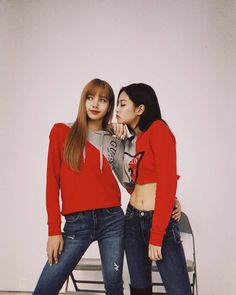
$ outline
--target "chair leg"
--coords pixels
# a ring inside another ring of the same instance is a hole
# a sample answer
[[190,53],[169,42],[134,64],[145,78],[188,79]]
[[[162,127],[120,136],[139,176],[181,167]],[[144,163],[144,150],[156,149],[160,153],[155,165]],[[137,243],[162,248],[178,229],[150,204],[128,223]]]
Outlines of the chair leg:
[[79,291],[79,289],[77,285],[76,280],[73,274],[73,272],[71,272],[70,277],[71,275],[72,282],[76,291]]
[[131,284],[130,287],[130,295],[152,295],[152,285],[146,288],[138,288],[140,289],[133,287]]
[[66,281],[65,291],[68,291],[69,279],[70,276],[69,276]]

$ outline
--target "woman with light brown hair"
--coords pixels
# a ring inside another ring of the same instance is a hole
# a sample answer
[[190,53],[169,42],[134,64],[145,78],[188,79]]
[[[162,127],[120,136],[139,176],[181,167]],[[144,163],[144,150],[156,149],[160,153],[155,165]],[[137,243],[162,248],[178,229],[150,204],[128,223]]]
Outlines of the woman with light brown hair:
[[[123,156],[122,143],[111,135],[106,129],[109,121],[111,121],[114,105],[114,94],[110,85],[106,82],[99,79],[94,79],[85,86],[81,96],[78,115],[76,121],[72,124],[56,123],[51,130],[48,157],[46,195],[46,201],[48,217],[48,236],[47,249],[48,261],[45,266],[33,294],[50,295],[58,294],[65,281],[92,242],[96,240],[98,244],[102,263],[102,268],[106,294],[111,295],[123,295],[122,271],[123,265],[124,241],[124,214],[120,206],[120,190],[116,180],[112,173],[113,165],[121,160]],[[63,232],[61,230],[61,213],[66,220]],[[59,195],[61,196],[61,209]]]

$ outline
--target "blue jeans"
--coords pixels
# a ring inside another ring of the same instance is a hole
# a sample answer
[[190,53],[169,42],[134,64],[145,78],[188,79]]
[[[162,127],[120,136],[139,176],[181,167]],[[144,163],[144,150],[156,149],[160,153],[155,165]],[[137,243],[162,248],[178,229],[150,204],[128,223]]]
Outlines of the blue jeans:
[[64,283],[89,246],[93,241],[97,240],[98,242],[102,265],[102,269],[105,288],[107,295],[123,295],[123,285],[122,276],[124,249],[124,214],[121,207],[111,207],[113,208],[100,209],[88,211],[84,211],[68,215],[65,216],[66,222],[64,228],[63,239],[64,237],[64,248],[61,255],[60,255],[58,264],[53,264],[51,267],[47,262],[42,272],[36,287],[32,295],[57,295]]
[[[131,283],[132,286],[138,289],[146,288],[152,285],[151,270],[152,263],[148,256],[148,247],[150,235],[150,229],[152,222],[153,211],[140,211],[128,204],[125,220],[125,248],[127,260]],[[180,234],[178,224],[174,219],[171,219],[168,226],[163,240],[162,251],[163,259],[156,262],[159,272],[168,295],[191,295],[191,289],[187,269],[186,262],[181,240],[180,239]]]

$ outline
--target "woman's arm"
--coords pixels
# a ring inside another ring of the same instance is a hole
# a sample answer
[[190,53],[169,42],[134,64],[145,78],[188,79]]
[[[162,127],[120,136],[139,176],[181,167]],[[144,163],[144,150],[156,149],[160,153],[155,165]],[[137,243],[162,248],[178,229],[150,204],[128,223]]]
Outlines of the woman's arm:
[[177,184],[176,159],[176,148],[175,139],[169,128],[161,121],[157,121],[149,128],[153,128],[150,131],[150,141],[151,147],[153,151],[154,157],[154,161],[153,165],[155,165],[157,173],[157,186],[156,195],[155,206],[152,224],[150,240],[150,244],[158,246],[162,246],[162,241],[172,213],[174,206]]
[[50,141],[48,151],[47,171],[46,194],[46,204],[48,216],[48,234],[47,251],[48,261],[51,266],[54,263],[58,263],[58,254],[61,254],[63,247],[64,242],[61,233],[61,219],[59,198],[60,182],[60,170],[62,161],[60,143],[58,134],[60,126],[56,123],[51,130],[49,137]]
[[116,142],[116,147],[113,151],[114,159],[113,157],[112,163],[109,163],[117,178],[122,186],[126,189],[129,194],[131,194],[134,189],[134,184],[127,175],[129,174],[128,169],[129,169],[128,164],[125,160],[124,154],[128,151],[130,152],[132,150],[135,155],[135,143],[133,143],[133,136],[131,140],[131,138],[127,138],[127,129],[126,125],[115,123],[110,123],[108,127],[108,131],[115,135],[111,140]]
[[55,124],[50,132],[49,139],[48,155],[47,166],[46,193],[46,205],[48,217],[48,234],[49,236],[61,234],[61,219],[59,198],[60,182],[60,171],[62,159],[59,136],[60,126],[59,124]]

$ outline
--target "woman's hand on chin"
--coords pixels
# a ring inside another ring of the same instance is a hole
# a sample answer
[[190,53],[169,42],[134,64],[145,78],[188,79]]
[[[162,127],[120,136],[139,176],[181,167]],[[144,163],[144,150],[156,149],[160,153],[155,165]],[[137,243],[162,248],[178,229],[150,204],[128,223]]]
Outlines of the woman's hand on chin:
[[110,123],[108,127],[114,134],[118,139],[122,139],[123,140],[127,138],[128,136],[127,126],[123,124],[117,123]]

